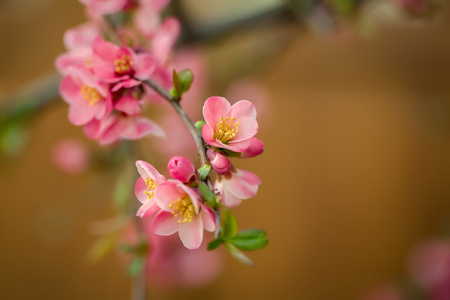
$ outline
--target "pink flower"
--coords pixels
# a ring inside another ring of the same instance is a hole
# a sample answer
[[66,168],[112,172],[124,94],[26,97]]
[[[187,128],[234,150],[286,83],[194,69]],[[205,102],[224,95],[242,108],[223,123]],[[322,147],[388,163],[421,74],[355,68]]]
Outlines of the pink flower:
[[115,84],[111,90],[114,92],[119,90],[121,88],[129,88],[140,85],[140,80],[147,80],[153,72],[156,66],[152,57],[146,53],[142,53],[136,54],[130,47],[120,47],[112,43],[105,41],[100,37],[97,37],[94,42],[93,49],[93,56],[92,61],[94,73],[100,78],[106,82]]
[[179,181],[174,180],[162,183],[155,192],[156,201],[161,210],[156,216],[152,224],[152,228],[154,233],[165,236],[173,234],[178,231],[181,240],[184,246],[189,249],[197,249],[203,241],[203,229],[210,231],[215,231],[215,218],[213,212],[199,201],[196,192]]
[[222,153],[211,148],[207,150],[207,156],[210,161],[210,164],[214,170],[216,172],[221,175],[225,175],[229,173],[232,167],[232,165],[229,159]]
[[136,162],[136,166],[139,173],[141,177],[137,181],[135,187],[135,194],[137,198],[142,204],[136,215],[142,218],[149,216],[159,211],[159,207],[155,200],[155,189],[161,184],[166,181],[166,178],[162,175],[151,165],[144,161],[140,160]]
[[101,120],[97,120],[95,119],[85,125],[84,132],[89,138],[97,140],[103,145],[111,144],[121,139],[136,140],[148,135],[152,135],[158,137],[164,137],[164,131],[155,123],[143,117],[121,114],[119,115],[115,114],[111,114]]
[[56,165],[65,172],[75,174],[80,173],[85,170],[88,166],[89,162],[88,155],[86,148],[82,143],[77,140],[73,139],[66,139],[58,142],[54,147],[52,153],[52,157]]
[[206,100],[203,109],[203,113],[206,123],[202,128],[202,136],[206,143],[214,147],[224,148],[236,152],[243,152],[250,146],[251,138],[258,132],[258,124],[256,120],[256,110],[251,102],[244,100],[239,101],[232,106],[224,97],[211,97]]
[[195,181],[196,177],[196,170],[193,164],[187,159],[181,156],[175,156],[169,160],[168,167],[167,167],[169,172],[172,177],[173,178],[187,184],[192,182]]
[[249,146],[244,152],[243,151],[239,157],[242,158],[249,158],[254,157],[263,153],[264,149],[264,143],[258,139],[254,137],[250,139],[252,140],[251,141]]
[[111,14],[116,13],[123,9],[127,4],[128,0],[79,0],[81,3],[93,9],[96,13],[103,14]]
[[75,125],[83,125],[89,122],[95,118],[99,120],[103,118],[111,112],[112,108],[112,97],[107,85],[98,80],[88,69],[79,67],[80,68],[69,68],[69,74],[61,81],[60,91],[63,98],[70,106],[69,111],[69,120]]
[[231,171],[228,175],[222,176],[215,182],[215,188],[219,191],[222,204],[227,207],[237,207],[242,201],[250,198],[255,196],[258,190],[258,186],[262,183],[259,178],[256,174],[244,170],[236,169],[236,171]]

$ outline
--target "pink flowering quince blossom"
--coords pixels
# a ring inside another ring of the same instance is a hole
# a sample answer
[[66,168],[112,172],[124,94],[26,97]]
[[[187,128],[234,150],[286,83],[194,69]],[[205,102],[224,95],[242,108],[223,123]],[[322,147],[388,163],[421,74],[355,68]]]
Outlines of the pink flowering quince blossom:
[[236,171],[231,171],[228,175],[222,176],[215,182],[215,187],[219,192],[221,201],[224,206],[232,208],[237,206],[241,204],[242,200],[246,200],[255,196],[261,183],[261,181],[257,175],[249,171],[244,170],[236,169]]
[[89,122],[95,118],[99,120],[103,118],[111,112],[112,108],[112,97],[107,84],[102,83],[89,69],[81,67],[76,68],[72,67],[62,81],[60,89],[63,99],[70,105],[68,118],[75,125],[83,125]]
[[215,230],[215,220],[214,213],[207,207],[201,203],[195,191],[177,180],[171,180],[163,183],[155,190],[155,200],[161,210],[155,217],[152,225],[152,229],[155,234],[166,236],[171,235],[178,231],[180,239],[185,247],[189,249],[196,249],[201,245],[203,238],[203,229],[211,232]]
[[251,143],[251,139],[258,131],[258,124],[256,120],[256,110],[253,104],[245,99],[237,102],[232,106],[225,98],[215,96],[207,99],[203,108],[203,115],[206,122],[202,128],[202,135],[205,142],[211,146],[230,150],[236,152],[243,152],[248,149]]
[[92,63],[94,73],[100,78],[106,82],[111,83],[115,83],[111,90],[114,92],[119,90],[121,88],[130,88],[140,85],[141,81],[148,79],[155,69],[156,65],[151,55],[144,53],[140,53],[136,54],[134,50],[128,47],[121,47],[109,42],[105,41],[100,37],[97,37],[94,41]]
[[166,182],[166,178],[162,175],[151,165],[144,161],[140,160],[136,162],[136,166],[139,173],[140,177],[137,181],[135,187],[135,194],[137,198],[142,204],[136,215],[142,218],[149,216],[155,213],[160,210],[160,209],[155,200],[155,190],[158,186],[164,182]]

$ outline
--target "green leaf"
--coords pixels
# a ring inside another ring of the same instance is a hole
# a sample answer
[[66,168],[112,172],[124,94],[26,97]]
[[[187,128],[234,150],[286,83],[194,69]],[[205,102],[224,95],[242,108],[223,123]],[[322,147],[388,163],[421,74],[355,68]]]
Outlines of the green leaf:
[[254,264],[252,260],[240,251],[233,245],[229,243],[226,243],[226,245],[229,251],[235,259],[244,264],[251,266],[255,265]]
[[207,250],[211,250],[210,251],[215,249],[221,245],[224,241],[220,238],[219,238],[215,240],[214,240],[207,245]]
[[200,134],[202,134],[202,128],[205,123],[206,125],[206,122],[202,121],[197,121],[195,124],[196,127]]
[[206,183],[202,181],[202,182],[199,183],[199,189],[201,193],[205,199],[209,203],[214,207],[218,206],[217,205],[216,200],[216,195],[211,191]]
[[180,96],[182,93],[182,83],[179,75],[174,68],[173,73],[173,86],[176,93]]
[[130,263],[128,267],[128,270],[131,276],[136,276],[142,271],[145,264],[145,257],[141,256],[136,256]]
[[209,164],[206,164],[202,166],[198,169],[198,171],[200,175],[202,180],[205,180],[208,175],[210,171],[211,167]]
[[174,97],[178,98],[179,96],[178,92],[175,90],[176,89],[172,87],[169,92],[170,92],[170,94]]
[[224,239],[228,239],[233,237],[236,235],[237,229],[237,223],[235,217],[232,215],[231,210],[226,210],[223,215],[222,220],[222,230],[221,235]]
[[234,244],[238,249],[249,251],[264,248],[268,244],[268,240],[266,236],[266,232],[262,230],[258,229],[248,229],[243,231],[242,231],[235,236],[230,239],[230,242]]
[[181,83],[181,93],[183,93],[189,90],[193,82],[194,78],[194,76],[191,70],[187,69],[180,71],[179,74],[178,73]]
[[87,254],[88,259],[93,263],[95,263],[99,261],[105,257],[110,251],[114,249],[116,239],[116,235],[106,235],[96,240],[92,246],[90,248]]

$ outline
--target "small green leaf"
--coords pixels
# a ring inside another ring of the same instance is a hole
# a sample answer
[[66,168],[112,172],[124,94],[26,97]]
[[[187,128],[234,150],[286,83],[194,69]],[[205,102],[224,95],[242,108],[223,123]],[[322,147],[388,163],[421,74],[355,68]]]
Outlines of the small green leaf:
[[206,122],[202,121],[197,121],[195,124],[196,127],[200,134],[202,134],[202,128],[205,123],[206,125]]
[[255,265],[254,264],[252,260],[240,251],[233,245],[229,243],[226,243],[226,245],[229,251],[235,259],[244,264],[251,266]]
[[264,248],[268,244],[268,240],[266,236],[266,232],[262,230],[258,229],[248,229],[243,231],[242,231],[235,236],[231,238],[230,242],[234,244],[238,249],[249,251]]
[[141,256],[136,256],[130,263],[128,267],[128,270],[131,276],[137,276],[142,270],[145,264],[145,257]]
[[210,251],[215,249],[221,245],[224,241],[220,238],[219,238],[215,240],[214,240],[207,245],[207,250],[211,250]]
[[173,73],[173,87],[178,96],[182,94],[182,83],[179,75],[174,68]]
[[202,166],[198,169],[198,173],[200,174],[202,180],[205,180],[208,175],[210,171],[211,167],[209,164],[206,164]]
[[191,70],[187,69],[180,71],[179,74],[178,73],[181,83],[181,93],[183,93],[189,90],[193,82],[194,78],[194,76]]
[[169,92],[170,92],[170,94],[174,97],[178,98],[179,96],[178,92],[175,90],[176,89],[172,87]]
[[235,217],[232,215],[231,210],[226,210],[223,215],[222,220],[222,229],[221,236],[226,239],[227,239],[231,238],[235,236],[237,231],[237,223]]
[[202,182],[199,183],[199,189],[201,193],[205,199],[209,203],[214,207],[216,207],[217,206],[215,194],[211,191],[206,183],[202,181]]
[[88,259],[93,263],[95,263],[99,261],[105,257],[110,251],[114,249],[116,239],[116,235],[106,235],[96,240],[92,246],[90,248],[87,254]]

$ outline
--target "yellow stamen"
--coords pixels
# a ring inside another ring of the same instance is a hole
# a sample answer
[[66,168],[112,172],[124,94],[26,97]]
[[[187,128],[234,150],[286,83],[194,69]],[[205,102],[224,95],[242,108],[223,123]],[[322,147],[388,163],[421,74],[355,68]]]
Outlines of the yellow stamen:
[[88,101],[89,105],[91,106],[93,105],[101,99],[103,98],[98,91],[94,88],[84,85],[81,86],[80,92],[86,101]]
[[147,199],[149,200],[154,197],[154,190],[155,190],[157,186],[156,181],[149,178],[147,178],[145,179],[145,183],[147,186],[147,190],[143,193],[147,195]]
[[176,217],[181,216],[179,217],[183,217],[178,220],[178,223],[182,223],[191,222],[193,217],[195,213],[195,210],[192,202],[188,195],[186,197],[173,201],[169,204],[169,208],[172,209],[172,214]]
[[233,123],[235,122],[235,118],[231,118],[227,117],[225,118],[221,117],[219,122],[217,122],[215,131],[214,136],[214,138],[219,140],[225,144],[229,142],[239,131],[239,122]]
[[115,71],[116,73],[120,74],[124,74],[130,72],[131,68],[131,67],[133,63],[130,56],[126,55],[123,55],[122,58],[117,59],[114,61]]

